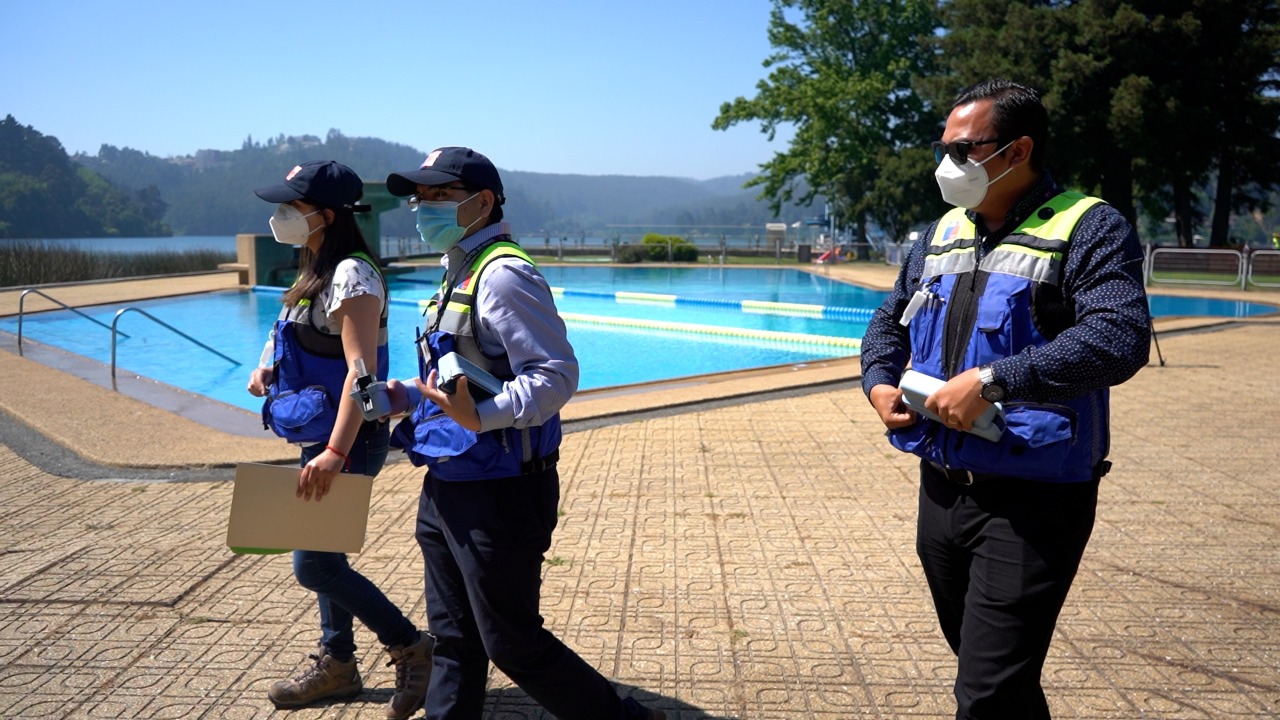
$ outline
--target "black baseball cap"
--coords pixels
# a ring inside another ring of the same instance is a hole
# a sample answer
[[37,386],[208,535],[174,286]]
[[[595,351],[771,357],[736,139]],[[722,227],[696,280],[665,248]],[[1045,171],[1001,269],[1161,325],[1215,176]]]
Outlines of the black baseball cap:
[[266,201],[276,203],[304,200],[309,203],[329,208],[342,208],[361,209],[365,206],[355,206],[363,193],[363,183],[354,171],[348,167],[335,161],[312,161],[295,166],[286,176],[282,184],[257,189],[254,194]]
[[397,196],[409,196],[417,193],[417,185],[443,185],[457,180],[470,189],[487,189],[494,193],[499,205],[505,201],[502,183],[497,169],[487,157],[469,148],[461,147],[441,147],[429,153],[418,170],[391,174],[386,181],[388,191]]

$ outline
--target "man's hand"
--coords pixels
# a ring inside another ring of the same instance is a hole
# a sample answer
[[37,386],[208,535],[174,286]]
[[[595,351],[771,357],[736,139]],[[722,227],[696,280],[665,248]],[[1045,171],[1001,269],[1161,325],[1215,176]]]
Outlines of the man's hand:
[[460,376],[457,381],[455,392],[451,394],[445,393],[437,387],[438,372],[433,368],[425,382],[420,379],[415,380],[418,388],[427,399],[433,402],[459,425],[474,432],[480,432],[480,419],[469,390],[469,380],[464,376]]
[[976,366],[950,379],[939,389],[925,400],[925,407],[938,415],[946,426],[965,431],[971,430],[975,421],[987,410],[991,404],[981,397],[982,383]]
[[902,400],[902,393],[899,388],[886,384],[874,385],[869,394],[869,399],[872,405],[887,428],[894,429],[903,427],[913,424],[917,419],[917,414],[908,408]]

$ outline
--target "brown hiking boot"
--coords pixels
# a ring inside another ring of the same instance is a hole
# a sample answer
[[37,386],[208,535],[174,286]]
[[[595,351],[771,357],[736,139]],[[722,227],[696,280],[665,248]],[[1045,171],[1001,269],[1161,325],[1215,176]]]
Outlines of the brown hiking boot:
[[300,708],[323,700],[352,698],[360,694],[363,688],[355,658],[344,663],[333,658],[322,645],[316,653],[308,656],[316,661],[295,678],[275,682],[268,691],[269,698],[277,708]]
[[389,720],[406,720],[422,708],[428,687],[432,669],[432,652],[434,648],[434,638],[427,633],[419,631],[417,640],[411,644],[386,648],[391,658],[387,664],[396,666],[396,691],[386,708],[385,717]]

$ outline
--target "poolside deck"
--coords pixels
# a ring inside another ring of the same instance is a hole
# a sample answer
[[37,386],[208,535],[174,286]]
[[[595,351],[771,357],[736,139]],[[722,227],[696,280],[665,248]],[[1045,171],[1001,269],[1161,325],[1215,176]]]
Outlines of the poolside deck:
[[[678,718],[950,718],[953,660],[938,632],[913,549],[914,463],[885,444],[880,424],[853,381],[857,363],[838,362],[584,395],[566,407],[561,521],[545,573],[544,612],[549,626],[624,690]],[[224,462],[291,458],[277,440],[220,431],[11,352],[1,352],[0,504],[0,718],[349,718],[379,715],[394,678],[369,632],[358,631],[367,692],[350,703],[283,714],[265,700],[266,685],[293,672],[315,639],[313,602],[292,580],[286,557],[231,556],[223,543],[231,490]],[[1103,483],[1097,528],[1061,622],[1044,676],[1056,718],[1251,718],[1280,716],[1280,477],[1275,464],[1276,353],[1280,348],[1280,318],[1243,321],[1169,320],[1157,325],[1166,366],[1154,362],[1114,393],[1113,471]],[[420,557],[411,537],[420,472],[398,461],[377,480],[366,549],[354,562],[417,620],[423,617]],[[54,296],[78,305],[81,292],[110,301],[234,285],[234,272],[200,279],[61,288]],[[495,672],[486,718],[543,718],[529,699]],[[884,286],[893,269],[845,264],[829,274]],[[1280,304],[1280,293],[1213,293]],[[16,293],[0,293],[0,315],[16,307]],[[74,446],[81,462],[72,464],[59,446]]]

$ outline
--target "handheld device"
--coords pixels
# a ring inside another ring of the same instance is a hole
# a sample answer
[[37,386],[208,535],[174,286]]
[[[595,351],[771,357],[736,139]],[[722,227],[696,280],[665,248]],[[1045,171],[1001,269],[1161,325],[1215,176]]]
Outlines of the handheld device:
[[362,358],[358,358],[355,363],[358,375],[349,394],[361,410],[362,415],[366,421],[373,421],[389,415],[391,411],[391,405],[385,382],[377,380],[372,374],[368,373],[367,368]]
[[[938,422],[942,422],[940,417],[925,408],[925,400],[945,384],[945,381],[913,370],[904,371],[899,387],[903,393],[903,401],[912,411]],[[1000,403],[994,403],[974,423],[970,433],[990,441],[995,442],[999,440],[1005,429],[1003,409]]]
[[503,390],[503,382],[456,352],[449,352],[441,357],[437,365],[437,387],[446,393],[453,394],[456,389],[457,380],[459,376],[466,376],[471,386],[478,388],[489,396],[497,395]]

